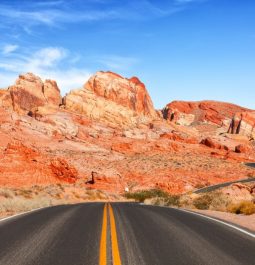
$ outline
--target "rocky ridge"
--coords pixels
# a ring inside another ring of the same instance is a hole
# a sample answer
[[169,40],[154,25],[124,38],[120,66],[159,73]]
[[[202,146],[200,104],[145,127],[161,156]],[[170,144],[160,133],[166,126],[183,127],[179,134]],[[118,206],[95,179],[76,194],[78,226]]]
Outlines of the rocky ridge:
[[[110,72],[98,72],[88,80],[81,89],[73,90],[62,99],[56,82],[49,80],[43,81],[31,73],[20,76],[14,85],[5,90],[0,90],[0,186],[31,186],[35,184],[42,185],[65,182],[72,183],[80,182],[84,187],[103,190],[115,193],[121,193],[125,190],[132,190],[152,188],[160,188],[173,193],[181,193],[194,189],[200,185],[208,185],[252,176],[255,171],[237,162],[251,161],[255,159],[254,152],[255,145],[250,134],[253,122],[253,111],[231,104],[208,101],[204,102],[172,102],[162,112],[162,116],[154,108],[147,90],[142,82],[136,77],[128,79]],[[232,124],[233,117],[240,121]]]

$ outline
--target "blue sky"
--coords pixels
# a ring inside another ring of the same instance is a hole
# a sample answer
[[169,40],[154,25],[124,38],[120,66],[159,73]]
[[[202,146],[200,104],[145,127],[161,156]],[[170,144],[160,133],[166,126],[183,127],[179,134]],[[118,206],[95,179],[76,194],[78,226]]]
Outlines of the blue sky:
[[58,83],[63,94],[74,88],[81,87],[91,74],[99,70],[110,70],[121,74],[126,77],[137,76],[145,83],[156,107],[161,108],[172,100],[197,100],[210,99],[231,102],[255,109],[255,0],[91,0],[54,0],[44,1],[0,0],[0,87],[6,87],[14,82],[18,74],[30,71],[39,75],[43,78],[55,79]]

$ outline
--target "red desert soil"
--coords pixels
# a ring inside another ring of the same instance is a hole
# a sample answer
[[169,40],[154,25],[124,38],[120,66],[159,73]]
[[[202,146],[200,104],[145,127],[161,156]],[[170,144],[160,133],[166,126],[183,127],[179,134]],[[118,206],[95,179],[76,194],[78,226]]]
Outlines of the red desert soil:
[[[20,76],[14,85],[5,90],[0,90],[0,186],[11,187],[27,187],[35,185],[47,185],[57,183],[74,183],[78,181],[88,188],[101,190],[118,194],[128,190],[160,188],[172,193],[183,193],[204,185],[208,185],[255,176],[255,170],[247,167],[241,162],[255,161],[254,123],[255,124],[254,112],[231,104],[207,101],[198,103],[176,102],[170,104],[163,110],[155,110],[145,85],[137,78],[128,79],[110,72],[98,72],[80,89],[73,90],[62,99],[56,81],[47,80],[44,82],[38,77],[30,73]],[[231,130],[235,119],[239,119],[238,130]]]

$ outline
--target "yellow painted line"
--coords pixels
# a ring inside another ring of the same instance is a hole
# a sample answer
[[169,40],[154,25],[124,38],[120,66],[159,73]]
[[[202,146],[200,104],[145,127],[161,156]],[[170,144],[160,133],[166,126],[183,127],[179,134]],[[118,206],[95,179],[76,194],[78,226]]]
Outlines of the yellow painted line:
[[111,237],[112,249],[112,253],[113,265],[121,265],[120,253],[119,252],[118,242],[116,228],[115,220],[113,210],[110,204],[109,205],[110,222],[111,230]]
[[99,261],[99,265],[107,265],[107,204],[104,205],[103,216],[102,228],[101,237],[100,246]]

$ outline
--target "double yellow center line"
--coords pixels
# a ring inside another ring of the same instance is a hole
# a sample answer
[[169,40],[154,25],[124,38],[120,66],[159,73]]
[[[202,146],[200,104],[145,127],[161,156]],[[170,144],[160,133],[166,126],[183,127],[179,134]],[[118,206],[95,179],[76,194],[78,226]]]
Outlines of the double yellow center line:
[[107,236],[108,216],[107,211],[109,208],[110,225],[111,237],[112,257],[113,265],[121,265],[120,252],[119,254],[118,240],[117,238],[116,225],[113,210],[111,205],[107,203],[104,205],[103,216],[102,228],[100,246],[99,261],[99,265],[107,265]]

